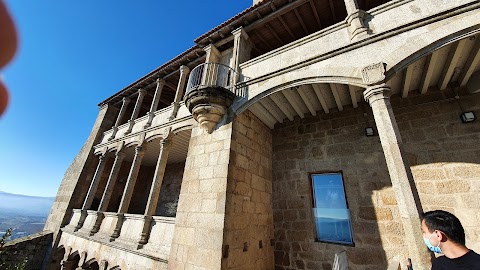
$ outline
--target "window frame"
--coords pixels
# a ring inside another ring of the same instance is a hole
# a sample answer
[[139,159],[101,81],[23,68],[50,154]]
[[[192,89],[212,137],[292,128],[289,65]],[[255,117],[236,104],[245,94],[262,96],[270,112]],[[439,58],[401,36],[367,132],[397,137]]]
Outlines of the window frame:
[[311,205],[312,213],[312,218],[315,238],[314,242],[317,242],[331,244],[354,247],[355,243],[353,227],[351,216],[349,221],[351,237],[352,241],[351,243],[336,242],[336,241],[321,240],[317,232],[317,226],[315,218],[313,211],[316,205],[315,198],[315,189],[313,183],[313,176],[316,175],[335,174],[339,174],[341,177],[342,186],[345,200],[346,208],[350,213],[350,211],[345,184],[345,179],[342,170],[338,171],[320,171],[308,172],[308,176],[310,185]]

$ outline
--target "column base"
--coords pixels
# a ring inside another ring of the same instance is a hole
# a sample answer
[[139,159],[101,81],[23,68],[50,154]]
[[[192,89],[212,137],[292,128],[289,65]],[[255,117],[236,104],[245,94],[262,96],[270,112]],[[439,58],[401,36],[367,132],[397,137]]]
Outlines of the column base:
[[152,112],[148,112],[147,114],[148,118],[147,123],[142,127],[145,129],[151,126],[154,116],[154,113]]
[[102,222],[104,218],[104,213],[99,211],[96,214],[96,218],[95,223],[91,231],[90,232],[90,236],[91,236],[98,232],[100,228]]
[[172,105],[173,105],[173,109],[172,113],[169,117],[168,119],[171,121],[172,120],[176,118],[179,108],[179,103],[173,102]]
[[110,241],[113,241],[120,236],[122,225],[123,227],[124,218],[124,214],[122,213],[117,213],[117,220],[116,225],[114,231],[110,237]]
[[74,230],[75,232],[79,230],[83,227],[85,221],[88,215],[87,211],[82,209],[81,212],[80,218],[77,225]]
[[144,219],[144,224],[143,228],[139,242],[139,248],[143,247],[146,243],[148,243],[149,238],[151,230],[151,225],[153,220],[152,216],[145,216]]
[[118,127],[114,127],[112,128],[113,130],[112,134],[108,139],[109,141],[114,139],[118,130]]

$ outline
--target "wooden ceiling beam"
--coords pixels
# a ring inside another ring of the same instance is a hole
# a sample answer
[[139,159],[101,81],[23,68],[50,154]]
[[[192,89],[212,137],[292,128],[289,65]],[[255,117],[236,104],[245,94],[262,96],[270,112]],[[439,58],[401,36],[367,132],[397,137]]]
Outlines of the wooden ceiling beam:
[[333,0],[329,0],[330,10],[331,10],[334,21],[338,21],[337,20],[335,12],[335,9],[333,4]]
[[287,108],[286,109],[287,104],[284,104],[280,98],[281,93],[276,93],[270,96],[271,99],[277,106],[285,115],[290,121],[294,121],[294,117]]
[[339,111],[343,111],[343,105],[342,105],[338,90],[337,86],[334,84],[329,84],[334,98],[336,104]]
[[438,83],[438,86],[440,90],[445,90],[453,74],[455,68],[462,53],[462,51],[466,43],[466,39],[463,39],[459,41],[454,43],[450,49],[449,54],[446,61]]
[[315,5],[313,1],[314,0],[310,0],[309,2],[312,10],[314,14],[316,20],[318,24],[320,29],[322,29],[322,25],[317,11],[315,7]]
[[286,44],[277,34],[272,27],[268,24],[270,23],[266,23],[265,26],[272,34],[277,40],[279,42],[283,45]]
[[252,105],[250,111],[255,115],[265,124],[271,129],[273,129],[276,121],[275,120],[271,115],[261,104],[257,102]]
[[306,91],[305,93],[306,89],[302,87],[304,86],[299,86],[297,89],[298,92],[301,98],[307,107],[310,112],[313,116],[316,116],[316,111],[313,105],[310,100],[307,96]]
[[410,65],[404,70],[402,80],[402,98],[406,98],[411,87],[412,78],[413,70],[413,64]]
[[348,87],[350,95],[352,102],[353,108],[357,108],[358,106],[356,91],[356,87],[352,85],[348,85]]
[[306,34],[308,35],[309,33],[307,28],[297,9],[294,9],[294,12],[302,27]]
[[295,111],[302,119],[305,118],[304,112],[302,110],[300,106],[295,99],[291,91],[293,90],[289,89],[286,89],[281,92],[285,97],[294,109]]
[[256,33],[255,36],[257,38],[269,48],[269,50],[273,50],[275,48],[263,38],[261,34]]
[[475,38],[475,42],[463,68],[459,76],[458,81],[461,87],[465,86],[470,78],[473,72],[480,61],[480,35]]
[[293,33],[286,23],[285,22],[281,16],[279,16],[278,19],[286,30],[290,35],[293,38],[291,39],[296,39],[295,35]]
[[432,54],[428,55],[426,61],[421,79],[420,88],[420,92],[421,94],[425,94],[429,88],[430,84],[437,61],[439,57],[439,51],[437,50],[432,53]]
[[326,103],[326,100],[321,90],[321,89],[318,84],[312,84],[312,86],[317,97],[318,98],[321,105],[325,113],[327,114],[329,113],[329,109]]
[[283,123],[283,119],[287,117],[285,116],[284,116],[280,109],[278,109],[273,101],[267,96],[260,101],[265,108],[278,122]]

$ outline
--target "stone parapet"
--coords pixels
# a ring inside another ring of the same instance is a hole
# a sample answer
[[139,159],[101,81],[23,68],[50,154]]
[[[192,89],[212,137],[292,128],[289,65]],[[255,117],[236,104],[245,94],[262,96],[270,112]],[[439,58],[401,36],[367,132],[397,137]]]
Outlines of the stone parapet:
[[17,269],[16,266],[25,264],[25,269],[35,270],[42,269],[47,259],[53,240],[53,232],[49,231],[44,231],[7,242],[0,252],[0,269],[9,269],[8,267],[12,267],[11,269]]

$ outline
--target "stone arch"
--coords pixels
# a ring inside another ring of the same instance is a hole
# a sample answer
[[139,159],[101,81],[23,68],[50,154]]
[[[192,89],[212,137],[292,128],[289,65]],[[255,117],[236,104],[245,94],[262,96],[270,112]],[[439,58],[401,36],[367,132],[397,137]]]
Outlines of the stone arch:
[[172,133],[176,135],[181,132],[186,130],[190,130],[193,129],[193,125],[191,124],[187,124],[189,125],[185,125],[183,126],[177,127],[171,131]]
[[145,140],[147,142],[151,142],[155,140],[156,139],[160,139],[158,138],[162,139],[166,137],[165,136],[163,133],[159,133],[157,134],[153,134],[146,137]]
[[264,98],[270,95],[295,87],[312,84],[339,84],[350,85],[363,88],[368,87],[362,83],[360,78],[353,77],[339,76],[334,76],[333,74],[327,75],[319,75],[300,77],[291,81],[273,86],[259,93],[253,97],[241,104],[234,107],[233,109],[236,115],[239,115],[254,104]]
[[440,31],[436,29],[430,32],[419,34],[415,42],[408,42],[394,51],[391,52],[384,62],[387,64],[387,69],[385,73],[385,81],[387,81],[397,73],[403,71],[408,65],[425,56],[430,54],[434,51],[452,43],[479,33],[480,31],[479,26],[475,25],[454,32],[446,31],[442,27]]
[[96,259],[97,258],[91,258],[84,263],[82,267],[84,269],[99,270],[100,268],[100,267]]

